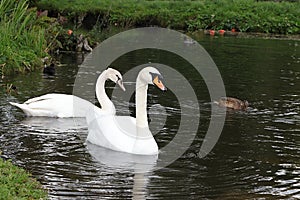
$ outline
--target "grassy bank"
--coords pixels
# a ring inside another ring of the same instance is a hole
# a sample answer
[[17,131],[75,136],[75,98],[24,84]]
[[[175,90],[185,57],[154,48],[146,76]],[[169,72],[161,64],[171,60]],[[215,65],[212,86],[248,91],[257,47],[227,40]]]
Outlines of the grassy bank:
[[16,72],[21,72],[34,70],[35,68],[40,66],[41,63],[40,58],[46,55],[45,51],[46,47],[46,41],[44,35],[44,29],[35,25],[36,19],[36,11],[33,9],[28,9],[27,0],[12,1],[14,0],[0,0],[0,50],[1,48],[0,57],[0,75]]
[[24,170],[12,165],[12,163],[8,161],[4,161],[0,157],[0,199],[6,200],[9,199],[47,199],[47,193],[36,180],[32,178],[30,174],[29,174]]
[[[247,33],[253,32],[292,35],[300,34],[300,2],[282,2],[247,0],[154,0],[69,0],[20,0],[16,1],[12,0],[1,0],[0,5],[0,75],[18,72],[22,72],[31,71],[42,67],[41,58],[45,57],[49,53],[54,52],[58,49],[67,51],[76,49],[77,40],[67,34],[67,29],[72,29],[77,37],[82,33],[86,36],[93,45],[109,36],[127,29],[136,27],[155,26],[170,28],[190,32],[213,29],[218,30],[222,29],[227,30],[235,29],[237,31]],[[47,15],[43,16],[39,16],[37,10],[41,11],[48,10]],[[30,2],[30,8],[27,6]]]
[[166,27],[179,30],[192,31],[196,31],[202,29],[230,30],[234,28],[238,31],[247,32],[256,32],[282,34],[300,34],[300,23],[299,19],[300,13],[300,2],[280,2],[266,1],[246,0],[187,0],[183,1],[165,0],[93,0],[84,1],[80,0],[67,1],[65,0],[37,0],[37,5],[39,9],[47,9],[54,12],[61,13],[74,21],[80,18],[93,23],[98,22],[103,28],[112,25],[118,26],[125,28],[156,25],[162,27]]

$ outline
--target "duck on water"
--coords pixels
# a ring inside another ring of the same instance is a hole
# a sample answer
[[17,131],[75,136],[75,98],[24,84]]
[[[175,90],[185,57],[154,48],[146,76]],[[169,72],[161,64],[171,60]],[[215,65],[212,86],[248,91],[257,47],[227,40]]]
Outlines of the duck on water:
[[246,100],[241,100],[236,98],[230,97],[223,97],[217,101],[215,101],[213,102],[221,107],[225,107],[228,108],[235,110],[247,110],[247,109],[249,105],[248,101]]

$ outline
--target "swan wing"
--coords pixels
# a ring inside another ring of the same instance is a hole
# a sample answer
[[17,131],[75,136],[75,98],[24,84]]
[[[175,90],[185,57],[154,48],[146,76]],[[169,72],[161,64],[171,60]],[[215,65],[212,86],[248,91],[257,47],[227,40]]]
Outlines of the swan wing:
[[52,93],[54,94],[48,94],[37,97],[36,97],[29,99],[23,103],[26,104],[30,104],[35,102],[48,100],[51,99],[57,99],[65,97],[63,96],[68,96],[70,95],[60,94],[56,94]]
[[48,94],[42,96],[33,98],[28,100],[23,104],[13,103],[11,101],[11,104],[18,107],[23,110],[26,115],[31,116],[36,116],[59,117],[85,117],[86,113],[89,108],[95,106],[91,103],[81,98],[72,95],[60,94]]

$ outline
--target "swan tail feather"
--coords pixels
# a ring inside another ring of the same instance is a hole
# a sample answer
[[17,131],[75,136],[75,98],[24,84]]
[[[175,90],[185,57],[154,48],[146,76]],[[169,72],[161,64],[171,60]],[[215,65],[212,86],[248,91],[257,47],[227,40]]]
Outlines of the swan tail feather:
[[10,104],[19,108],[27,115],[29,116],[33,115],[31,113],[31,109],[29,108],[27,104],[22,104],[11,102],[9,102]]

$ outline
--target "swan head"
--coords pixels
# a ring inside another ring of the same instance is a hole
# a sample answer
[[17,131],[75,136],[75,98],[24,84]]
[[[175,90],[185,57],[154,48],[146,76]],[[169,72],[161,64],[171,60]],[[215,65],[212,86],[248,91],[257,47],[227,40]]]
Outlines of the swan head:
[[120,72],[112,68],[108,68],[104,71],[106,71],[106,75],[108,79],[109,79],[115,83],[119,85],[120,88],[124,91],[126,90],[123,84],[123,80],[122,76]]
[[149,66],[150,67],[146,67],[140,71],[139,76],[141,80],[147,84],[155,85],[160,89],[163,91],[166,91],[167,89],[164,83],[164,80],[162,76],[158,70],[156,68]]

